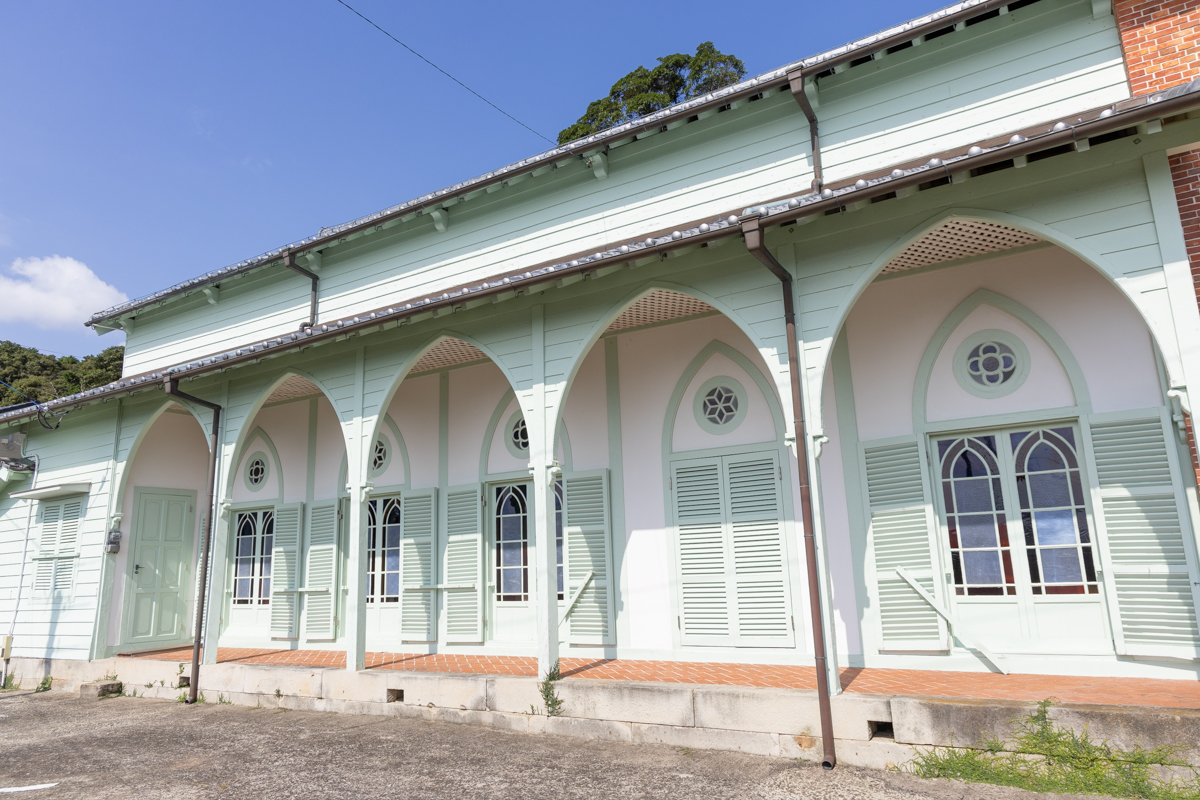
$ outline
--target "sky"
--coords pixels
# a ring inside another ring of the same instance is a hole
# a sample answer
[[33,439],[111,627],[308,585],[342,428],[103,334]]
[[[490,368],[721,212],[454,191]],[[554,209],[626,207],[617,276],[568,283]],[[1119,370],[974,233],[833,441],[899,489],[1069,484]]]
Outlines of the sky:
[[[0,337],[59,355],[84,356],[123,342],[119,331],[100,337],[81,325],[92,313],[315,233],[319,228],[359,217],[543,151],[552,145],[497,112],[333,0],[183,0],[175,2],[62,2],[0,3]],[[613,2],[592,6],[520,0],[504,3],[399,3],[382,0],[345,0],[388,32],[551,141],[622,75],[665,54],[693,51],[704,40],[742,59],[752,76],[935,10],[940,0],[846,0],[750,6],[726,2]]]

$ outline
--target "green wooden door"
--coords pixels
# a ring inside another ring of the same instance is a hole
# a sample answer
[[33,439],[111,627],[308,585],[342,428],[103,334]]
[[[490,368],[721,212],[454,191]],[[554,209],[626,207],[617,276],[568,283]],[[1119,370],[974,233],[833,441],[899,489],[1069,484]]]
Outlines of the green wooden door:
[[137,644],[175,641],[186,638],[188,627],[187,609],[190,590],[190,568],[193,550],[193,500],[191,495],[160,492],[141,492],[138,497],[129,570],[132,583],[128,642]]

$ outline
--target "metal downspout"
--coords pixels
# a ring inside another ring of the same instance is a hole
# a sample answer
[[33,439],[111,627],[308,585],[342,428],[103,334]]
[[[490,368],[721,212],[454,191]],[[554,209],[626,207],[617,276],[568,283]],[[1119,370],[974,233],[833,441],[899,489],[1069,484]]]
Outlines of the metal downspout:
[[219,431],[222,406],[179,391],[177,381],[167,377],[163,385],[165,395],[210,409],[213,413],[208,476],[208,494],[206,518],[202,540],[195,628],[188,698],[186,703],[193,704],[197,701],[199,671],[204,619],[207,602],[207,582],[209,567],[209,553],[215,514],[215,486],[219,454]]
[[782,287],[791,391],[797,452],[798,472],[810,611],[814,650],[823,753],[822,767],[832,769],[837,765],[828,680],[826,648],[822,618],[822,609],[808,458],[808,441],[800,378],[795,312],[791,275],[765,247],[759,217],[752,217],[742,221],[741,226],[747,249],[781,281]]
[[811,186],[813,192],[820,192],[823,187],[823,176],[817,117],[804,88],[805,73],[803,69],[788,75],[789,85],[791,93],[807,119],[810,132],[810,136],[812,156],[813,178]]
[[296,264],[295,255],[291,250],[284,255],[283,266],[288,269],[307,277],[311,280],[310,301],[310,317],[308,321],[300,324],[299,330],[303,331],[316,326],[317,312],[319,277],[314,273]]

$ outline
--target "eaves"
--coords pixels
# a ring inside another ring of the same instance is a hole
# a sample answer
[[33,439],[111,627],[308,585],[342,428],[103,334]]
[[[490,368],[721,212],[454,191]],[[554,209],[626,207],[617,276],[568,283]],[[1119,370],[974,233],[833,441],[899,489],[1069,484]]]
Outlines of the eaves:
[[[193,379],[266,358],[294,352],[317,343],[409,323],[462,308],[471,308],[513,293],[532,293],[588,274],[602,276],[626,266],[741,234],[741,220],[756,216],[769,225],[779,225],[840,210],[944,179],[1061,148],[1070,148],[1098,136],[1144,124],[1161,124],[1161,119],[1200,109],[1200,79],[1162,91],[1140,96],[1082,114],[1072,120],[1060,120],[975,144],[963,151],[936,154],[926,160],[898,165],[889,171],[867,174],[812,194],[767,200],[755,207],[632,241],[615,243],[604,250],[518,272],[499,275],[477,283],[418,298],[183,363],[162,370],[134,376],[45,404],[51,410],[70,411],[96,401],[150,389],[167,379]],[[38,408],[19,406],[0,410],[0,427],[38,414]]]

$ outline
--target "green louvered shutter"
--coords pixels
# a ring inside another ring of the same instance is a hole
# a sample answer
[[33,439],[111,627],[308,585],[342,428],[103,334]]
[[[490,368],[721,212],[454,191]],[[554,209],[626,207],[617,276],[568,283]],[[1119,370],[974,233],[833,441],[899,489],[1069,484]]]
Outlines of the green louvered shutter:
[[444,579],[446,587],[443,591],[445,606],[447,643],[483,643],[483,540],[480,486],[451,488],[447,493],[447,516]]
[[402,514],[401,567],[402,613],[401,630],[405,642],[429,642],[437,640],[434,622],[434,544],[436,509],[436,492],[431,489],[403,493],[401,502]]
[[1200,655],[1200,631],[1197,624],[1197,572],[1185,499],[1177,464],[1170,454],[1170,433],[1162,416],[1147,419],[1091,424],[1091,437],[1098,486],[1100,521],[1104,531],[1105,584],[1111,603],[1116,648],[1119,654],[1194,658]]
[[298,635],[298,578],[299,556],[303,519],[303,503],[274,506],[271,563],[270,630],[272,639],[296,639]]
[[752,456],[727,456],[722,459],[728,502],[729,532],[734,578],[732,587],[736,612],[737,644],[744,646],[791,646],[794,638],[790,613],[789,580],[783,531],[782,480],[777,454],[769,453]]
[[734,631],[734,613],[729,602],[731,578],[726,550],[725,513],[722,486],[722,467],[720,458],[707,458],[672,463],[672,496],[677,537],[680,632],[682,644],[729,644]]
[[72,590],[79,545],[79,530],[83,509],[83,497],[42,505],[38,550],[33,571],[33,590],[36,595],[68,594]]
[[870,517],[870,541],[873,549],[878,613],[881,639],[880,650],[899,651],[946,650],[948,645],[945,626],[938,614],[895,570],[901,566],[937,600],[942,598],[942,582],[936,579],[933,547],[935,529],[931,503],[925,487],[920,449],[915,440],[863,448]]
[[305,591],[303,595],[305,638],[310,641],[330,641],[336,638],[335,616],[338,512],[338,506],[335,500],[327,503],[314,504],[309,513],[308,534],[305,563]]
[[614,643],[612,627],[613,609],[610,508],[607,469],[563,475],[564,601],[569,602],[592,575],[591,580],[580,594],[567,619],[567,638],[570,643],[582,645],[610,645]]

